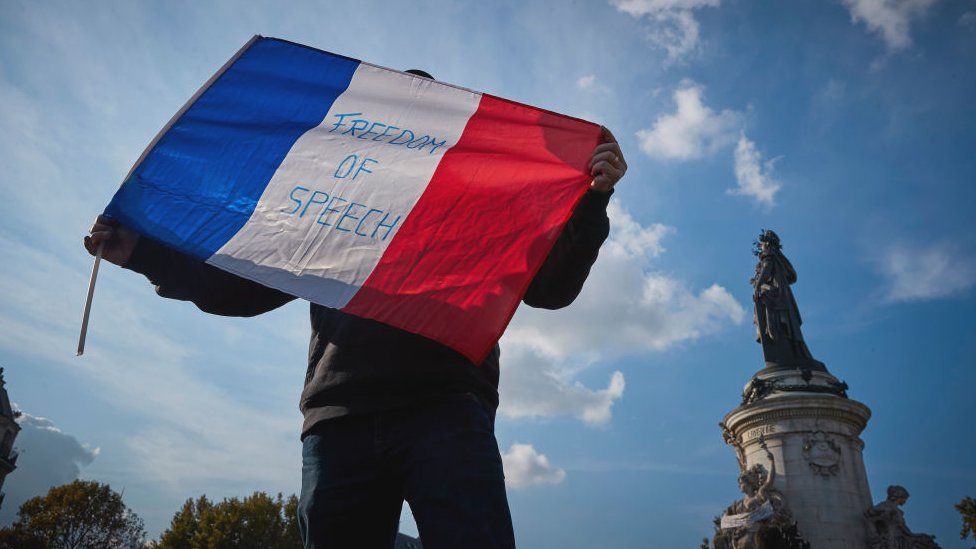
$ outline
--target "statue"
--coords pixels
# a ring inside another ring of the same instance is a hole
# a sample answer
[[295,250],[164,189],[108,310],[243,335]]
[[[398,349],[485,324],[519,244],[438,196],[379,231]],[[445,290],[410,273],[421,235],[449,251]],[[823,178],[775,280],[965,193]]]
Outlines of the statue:
[[808,545],[800,537],[782,494],[773,488],[776,475],[775,459],[766,446],[764,441],[760,441],[761,447],[765,449],[770,464],[768,473],[763,465],[756,464],[742,472],[739,477],[739,487],[745,497],[735,502],[729,507],[718,521],[716,535],[712,542],[715,549],[758,549],[773,548],[808,549]]
[[934,537],[929,535],[912,533],[906,524],[903,511],[899,507],[905,504],[909,496],[908,492],[904,487],[893,485],[888,487],[886,500],[870,508],[865,513],[869,526],[868,546],[872,549],[939,549]]
[[757,340],[762,346],[767,368],[814,370],[826,371],[825,366],[813,358],[804,341],[801,330],[802,320],[790,286],[798,280],[796,272],[788,259],[783,255],[778,235],[773,230],[764,230],[759,236],[754,252],[759,258],[755,276],[751,281],[754,288],[754,322],[757,328]]

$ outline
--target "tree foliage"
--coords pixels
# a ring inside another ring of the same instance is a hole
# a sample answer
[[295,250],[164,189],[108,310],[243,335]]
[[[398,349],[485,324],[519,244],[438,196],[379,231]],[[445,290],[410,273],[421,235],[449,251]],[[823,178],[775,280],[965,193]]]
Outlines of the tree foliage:
[[217,503],[211,502],[205,495],[197,499],[188,499],[174,516],[169,527],[153,547],[157,549],[212,549],[235,548],[274,549],[299,549],[303,547],[297,524],[297,497],[293,495],[285,499],[279,493],[275,499],[263,492],[256,492],[243,499],[229,498]]
[[976,540],[976,500],[972,497],[966,497],[954,506],[961,515],[963,524],[960,535],[963,540],[972,537]]
[[111,547],[120,548],[142,547],[145,537],[143,521],[123,503],[121,495],[113,491],[108,485],[90,481],[77,480],[71,483],[51,488],[46,495],[33,498],[23,503],[18,512],[18,518],[11,526],[0,531],[0,547],[46,548],[57,549],[81,549]]

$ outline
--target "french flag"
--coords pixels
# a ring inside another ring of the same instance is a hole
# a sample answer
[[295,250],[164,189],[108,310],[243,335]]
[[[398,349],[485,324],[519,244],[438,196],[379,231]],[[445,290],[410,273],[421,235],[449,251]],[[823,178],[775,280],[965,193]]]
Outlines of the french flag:
[[255,37],[218,71],[163,128],[131,170],[104,213],[140,233],[229,272],[319,304],[435,339],[479,364],[503,333],[524,293],[592,179],[585,168],[601,135],[598,125],[278,39]]

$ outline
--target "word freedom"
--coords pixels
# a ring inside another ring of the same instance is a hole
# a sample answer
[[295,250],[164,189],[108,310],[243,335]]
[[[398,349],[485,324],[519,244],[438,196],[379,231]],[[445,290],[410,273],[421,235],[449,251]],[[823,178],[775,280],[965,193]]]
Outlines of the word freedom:
[[339,135],[348,135],[363,140],[370,139],[377,142],[384,142],[391,145],[398,145],[421,151],[429,145],[428,154],[433,154],[437,149],[446,145],[446,139],[438,141],[436,137],[428,135],[417,136],[412,130],[362,118],[350,118],[360,116],[361,112],[334,114],[336,119],[328,133],[339,132]]

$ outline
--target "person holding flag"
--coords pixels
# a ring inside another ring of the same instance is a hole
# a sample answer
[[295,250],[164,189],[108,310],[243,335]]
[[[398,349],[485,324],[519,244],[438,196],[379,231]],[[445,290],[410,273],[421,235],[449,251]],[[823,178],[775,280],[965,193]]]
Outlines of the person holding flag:
[[[311,335],[300,408],[304,416],[302,486],[298,512],[305,548],[390,548],[393,544],[404,499],[411,507],[425,548],[511,548],[515,543],[499,449],[494,434],[494,417],[498,405],[499,351],[498,344],[479,365],[442,343],[375,321],[310,303]],[[189,301],[210,314],[248,317],[271,311],[293,300],[294,296],[225,271],[167,246],[101,214],[84,240],[85,249],[94,256],[100,248],[107,261],[147,276],[161,297]],[[558,309],[570,305],[580,292],[610,228],[606,208],[614,187],[628,169],[619,145],[610,131],[603,127],[601,141],[593,151],[588,167],[592,181],[521,300],[531,307]]]

